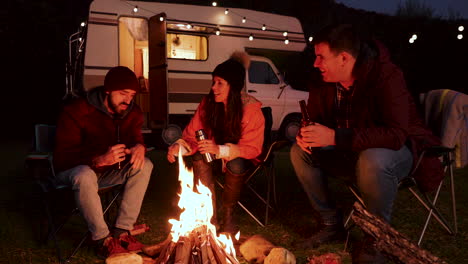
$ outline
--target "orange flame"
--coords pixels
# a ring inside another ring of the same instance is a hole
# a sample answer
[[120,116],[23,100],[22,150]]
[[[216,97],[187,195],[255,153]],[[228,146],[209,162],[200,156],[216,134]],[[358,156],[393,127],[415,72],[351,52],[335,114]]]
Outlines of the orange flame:
[[[216,235],[216,227],[210,222],[213,215],[213,211],[212,194],[208,187],[204,186],[200,181],[196,185],[198,192],[193,191],[194,189],[193,171],[187,168],[184,163],[182,158],[182,154],[179,147],[178,164],[179,162],[179,178],[181,189],[178,205],[182,210],[178,220],[174,219],[169,219],[169,223],[172,224],[171,233],[172,241],[177,242],[180,237],[188,237],[191,232],[197,228],[202,226],[206,226],[208,231],[213,234],[216,239],[217,244],[229,254],[236,259],[236,254],[232,239],[224,234]],[[239,233],[235,236],[238,237]]]

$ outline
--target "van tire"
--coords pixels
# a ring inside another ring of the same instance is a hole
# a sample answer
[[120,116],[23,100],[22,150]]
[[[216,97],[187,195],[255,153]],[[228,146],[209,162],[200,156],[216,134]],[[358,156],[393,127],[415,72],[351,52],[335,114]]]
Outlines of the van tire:
[[291,114],[286,117],[282,123],[280,127],[279,134],[280,139],[285,139],[291,142],[295,142],[295,138],[299,129],[300,129],[301,125],[301,118],[300,114],[296,113],[298,114]]

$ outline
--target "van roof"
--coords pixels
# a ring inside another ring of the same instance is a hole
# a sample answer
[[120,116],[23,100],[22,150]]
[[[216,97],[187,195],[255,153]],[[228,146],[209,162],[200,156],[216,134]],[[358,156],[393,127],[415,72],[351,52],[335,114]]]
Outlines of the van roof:
[[[168,22],[190,23],[196,25],[207,25],[223,29],[235,28],[253,31],[253,33],[276,34],[283,34],[286,30],[290,36],[303,37],[303,31],[299,20],[294,17],[262,12],[247,9],[235,8],[228,8],[228,14],[225,14],[226,7],[220,7],[165,3],[117,0],[94,0],[90,6],[90,19],[116,19],[121,16],[127,16],[149,18],[158,14],[165,13]],[[262,30],[262,25],[266,25],[266,31]],[[138,11],[134,12],[134,7],[138,7]],[[246,21],[242,22],[244,16]]]

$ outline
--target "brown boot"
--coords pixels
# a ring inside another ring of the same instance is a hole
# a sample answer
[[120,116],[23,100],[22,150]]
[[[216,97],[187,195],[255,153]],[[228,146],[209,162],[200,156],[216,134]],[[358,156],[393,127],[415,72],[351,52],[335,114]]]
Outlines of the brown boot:
[[244,183],[244,176],[247,174],[233,174],[227,168],[225,175],[225,180],[223,196],[223,227],[221,231],[230,233],[233,237],[239,230],[239,228],[235,220],[234,214],[234,210],[235,206],[239,200],[242,187]]
[[211,220],[211,223],[217,227],[218,225],[216,211],[217,213],[216,206],[215,183],[214,184],[213,174],[212,163],[207,163],[202,159],[198,160],[193,160],[193,169],[195,185],[198,184],[198,183],[200,179],[201,183],[209,188],[212,194],[213,208],[213,216]]

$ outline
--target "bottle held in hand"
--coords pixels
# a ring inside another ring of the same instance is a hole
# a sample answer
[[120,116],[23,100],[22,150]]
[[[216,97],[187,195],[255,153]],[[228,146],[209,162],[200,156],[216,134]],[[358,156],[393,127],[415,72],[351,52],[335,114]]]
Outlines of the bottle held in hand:
[[[314,125],[314,122],[311,120],[307,109],[305,100],[300,100],[299,103],[302,115],[301,126],[304,127],[311,125]],[[312,147],[308,147],[309,150],[312,151]]]
[[301,126],[303,127],[311,125],[314,125],[314,122],[310,119],[309,114],[307,109],[305,100],[300,100],[299,102],[302,115]]
[[[199,141],[207,139],[203,129],[202,129],[195,131],[195,135],[198,142]],[[210,153],[207,153],[203,154],[203,159],[208,163],[212,162],[214,159],[213,155]]]

